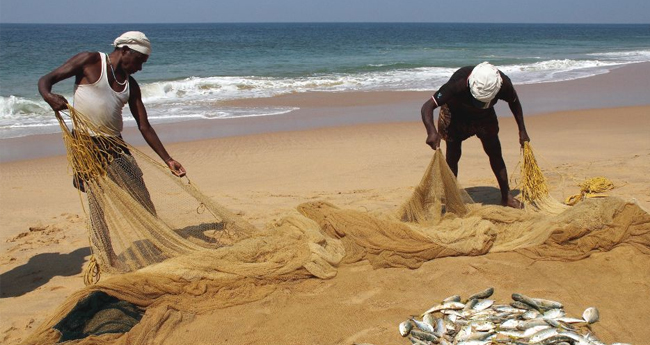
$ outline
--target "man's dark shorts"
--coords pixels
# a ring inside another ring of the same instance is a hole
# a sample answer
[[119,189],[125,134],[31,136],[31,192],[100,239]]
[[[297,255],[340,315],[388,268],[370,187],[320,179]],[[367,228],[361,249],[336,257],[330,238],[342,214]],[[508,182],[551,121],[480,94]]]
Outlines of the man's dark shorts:
[[449,105],[444,105],[440,108],[438,124],[438,131],[442,139],[448,142],[458,142],[463,141],[474,135],[481,139],[496,137],[499,131],[498,121],[495,113],[492,109],[491,113],[477,117],[472,114],[455,114],[453,117]]

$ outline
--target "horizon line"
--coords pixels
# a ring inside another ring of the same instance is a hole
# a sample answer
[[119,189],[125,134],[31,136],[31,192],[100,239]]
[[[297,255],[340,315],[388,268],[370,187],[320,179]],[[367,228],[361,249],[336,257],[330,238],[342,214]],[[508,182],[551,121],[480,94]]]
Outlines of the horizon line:
[[0,21],[0,25],[6,24],[9,25],[159,25],[168,24],[172,25],[183,24],[273,24],[482,24],[501,24],[524,25],[618,25],[650,25],[650,22],[646,23],[636,22],[632,23],[614,22],[609,23],[599,22],[449,22],[403,21],[242,21],[214,22],[205,21],[205,22],[108,22],[103,23],[79,22],[70,23],[50,22],[4,22]]

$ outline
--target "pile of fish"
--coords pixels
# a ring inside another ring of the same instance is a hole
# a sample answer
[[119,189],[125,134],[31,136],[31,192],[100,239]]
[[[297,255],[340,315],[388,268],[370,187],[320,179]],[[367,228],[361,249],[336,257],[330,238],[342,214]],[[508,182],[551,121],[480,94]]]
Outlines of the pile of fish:
[[[492,287],[473,295],[462,302],[459,295],[450,296],[437,305],[425,311],[419,318],[413,317],[399,324],[399,332],[404,337],[408,337],[412,344],[419,345],[437,344],[442,345],[486,345],[490,344],[517,345],[604,345],[592,332],[589,325],[599,320],[599,311],[593,307],[587,308],[580,319],[567,316],[560,302],[537,298],[533,298],[517,293],[512,294],[513,301],[509,304],[495,304],[494,300],[489,299],[495,291]],[[620,345],[625,345],[621,343],[614,343]]]

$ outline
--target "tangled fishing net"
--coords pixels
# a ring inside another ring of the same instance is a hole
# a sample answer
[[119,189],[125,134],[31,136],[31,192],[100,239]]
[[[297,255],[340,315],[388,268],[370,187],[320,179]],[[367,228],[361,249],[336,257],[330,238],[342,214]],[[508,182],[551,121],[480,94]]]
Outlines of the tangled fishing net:
[[[126,148],[130,153],[96,144],[101,131],[88,125],[83,116],[70,109],[75,132],[63,130],[73,170],[83,181],[89,203],[95,202],[102,213],[89,213],[91,242],[100,267],[110,272],[127,272],[108,277],[73,294],[25,342],[29,344],[52,344],[64,338],[78,344],[133,343],[161,343],[178,325],[188,321],[188,316],[262,299],[287,282],[309,279],[327,279],[335,277],[339,265],[366,260],[376,267],[418,267],[427,261],[442,257],[480,255],[492,252],[514,251],[539,260],[578,260],[621,245],[631,246],[645,254],[650,254],[650,215],[636,204],[615,198],[590,199],[558,212],[533,212],[497,206],[474,204],[449,171],[441,152],[437,151],[413,195],[394,213],[380,215],[344,209],[321,200],[298,205],[299,214],[288,216],[265,229],[256,228],[204,195],[188,180],[172,176],[167,168],[148,158],[122,141],[114,143]],[[548,193],[542,192],[530,200],[543,200]]]
[[[74,175],[74,185],[86,194],[89,235],[93,256],[86,277],[87,284],[98,281],[100,272],[121,273],[130,272],[170,258],[189,254],[208,248],[216,248],[230,243],[237,238],[249,236],[254,230],[251,225],[201,193],[187,178],[178,178],[171,174],[168,168],[129,145],[119,137],[107,135],[73,108],[69,106],[70,116],[74,130],[69,130],[62,117],[57,115],[61,126],[70,164]],[[147,176],[146,184],[143,176]]]

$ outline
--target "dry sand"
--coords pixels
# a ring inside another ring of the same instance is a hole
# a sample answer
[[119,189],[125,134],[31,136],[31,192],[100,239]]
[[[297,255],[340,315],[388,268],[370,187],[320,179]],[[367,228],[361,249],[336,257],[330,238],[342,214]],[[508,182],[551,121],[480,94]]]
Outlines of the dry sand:
[[[586,307],[597,306],[602,318],[592,329],[605,341],[647,344],[650,335],[647,298],[650,294],[650,258],[629,247],[621,247],[575,262],[534,261],[516,253],[494,253],[477,257],[460,257],[432,260],[418,269],[374,269],[366,262],[341,266],[336,277],[329,280],[312,279],[288,283],[263,300],[215,311],[183,323],[168,338],[168,344],[348,344],[366,342],[377,344],[407,344],[397,333],[397,324],[412,314],[419,313],[451,294],[467,295],[493,285],[496,299],[506,302],[513,291],[563,302],[569,314],[579,316]],[[410,195],[434,153],[424,144],[425,130],[417,118],[407,122],[372,123],[201,140],[165,145],[175,158],[184,164],[192,180],[208,195],[259,227],[296,212],[295,207],[304,201],[325,200],[344,208],[392,213]],[[81,272],[89,254],[85,217],[68,173],[65,156],[1,163],[0,206],[0,343],[18,344],[71,293],[83,287]],[[617,187],[608,194],[626,199],[636,199],[647,211],[650,207],[650,105],[617,108],[564,111],[527,117],[526,123],[538,160],[552,182],[553,195],[560,199],[580,191],[576,184],[589,177],[604,176],[612,180]],[[494,205],[500,200],[495,180],[479,141],[474,137],[465,143],[459,179],[476,201]],[[418,114],[423,94],[365,94],[367,105],[376,101],[405,113]],[[520,157],[515,123],[511,116],[500,119],[503,153],[511,176]],[[342,101],[340,106],[307,105],[312,100],[296,96],[306,113],[330,109],[332,113],[354,116],[355,104]]]

